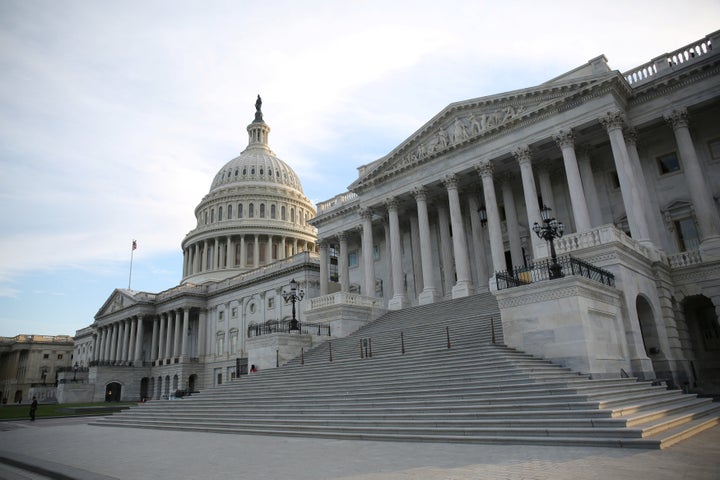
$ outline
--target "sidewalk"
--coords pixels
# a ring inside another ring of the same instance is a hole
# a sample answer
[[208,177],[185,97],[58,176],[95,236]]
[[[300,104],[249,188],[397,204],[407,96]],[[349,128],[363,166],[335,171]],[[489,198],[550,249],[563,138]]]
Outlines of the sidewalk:
[[641,480],[720,479],[720,427],[715,427],[665,450],[645,450],[575,447],[515,446],[376,442],[201,433],[90,426],[88,418],[64,418],[35,421],[0,422],[0,458],[18,458],[26,462],[36,462],[53,470],[62,470],[67,477],[85,480],[118,479],[180,479],[325,480],[391,480],[566,479]]

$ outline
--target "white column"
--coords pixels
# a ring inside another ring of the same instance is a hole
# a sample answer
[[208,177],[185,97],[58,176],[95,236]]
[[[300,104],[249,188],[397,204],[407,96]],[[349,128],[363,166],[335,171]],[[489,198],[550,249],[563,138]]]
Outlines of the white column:
[[[199,330],[198,335],[198,357],[202,358],[205,354],[206,343],[207,333],[207,314],[205,309],[201,309],[199,313],[198,326]],[[241,338],[245,338],[247,331],[241,333]],[[244,322],[240,324],[244,329]]]
[[565,131],[561,130],[554,137],[555,141],[561,149],[564,163],[568,186],[570,194],[573,215],[577,232],[583,232],[591,229],[590,217],[580,173],[574,147],[574,136],[572,131]]
[[444,297],[452,292],[455,276],[452,246],[450,238],[450,222],[447,208],[444,203],[437,206],[437,223],[440,239],[441,263],[442,281],[443,289],[442,296]]
[[362,221],[362,244],[363,268],[364,282],[362,295],[375,298],[375,276],[373,250],[372,219],[372,211],[367,208],[360,210],[360,214]]
[[510,246],[511,258],[512,267],[524,266],[524,260],[520,236],[518,217],[512,187],[512,183],[516,180],[514,176],[510,175],[505,175],[502,180],[501,186],[503,198],[508,238]]
[[708,186],[707,181],[701,167],[688,126],[688,115],[686,109],[674,110],[664,117],[673,128],[684,172],[694,209],[698,227],[698,233],[700,241],[700,249],[704,256],[710,258],[720,258],[720,219],[717,208],[713,202],[713,197]]
[[651,200],[644,174],[637,149],[637,131],[633,128],[627,128],[624,133],[625,141],[631,166],[640,198],[642,203],[646,207],[642,209],[648,228],[648,232],[650,240],[653,244],[659,247],[662,243],[657,225],[660,212],[657,202]]
[[108,342],[108,351],[107,356],[109,362],[113,362],[116,360],[117,346],[117,337],[118,329],[117,322],[113,322],[110,327],[111,331],[110,332],[110,342]]
[[150,358],[150,362],[155,362],[159,358],[158,351],[158,335],[159,321],[159,317],[154,316],[152,320],[152,324],[153,326],[152,330],[151,349]]
[[201,262],[200,251],[200,247],[199,242],[194,245],[193,266],[193,272],[194,274],[199,272],[200,270]]
[[253,263],[254,263],[253,267],[257,269],[260,265],[260,258],[259,239],[259,235],[255,233],[254,238]]
[[143,358],[144,329],[144,317],[140,315],[137,319],[137,331],[135,339],[134,365],[138,366],[142,366]]
[[181,354],[181,338],[183,333],[182,330],[180,310],[179,308],[175,313],[174,328],[174,353],[173,357],[179,357]]
[[119,322],[120,326],[117,355],[117,360],[124,362],[127,360],[126,351],[127,353],[127,339],[128,341],[127,332],[127,324],[126,320],[122,320]]
[[647,246],[652,247],[649,237],[648,225],[642,212],[643,205],[636,185],[637,181],[634,176],[622,130],[624,122],[623,114],[618,111],[613,111],[599,119],[601,123],[605,128],[609,137],[626,213],[632,236],[636,240]]
[[172,311],[167,312],[167,327],[166,331],[165,352],[165,358],[169,359],[173,358],[174,354],[173,333],[174,322],[175,312],[171,310]]
[[388,306],[388,310],[398,310],[407,307],[407,298],[404,289],[404,278],[402,266],[402,253],[397,199],[391,198],[386,201],[386,206],[388,210],[390,237],[391,260],[392,272],[392,288],[393,296],[390,300]]
[[268,235],[267,238],[266,247],[265,264],[267,265],[271,263],[272,263],[272,246],[273,244],[272,239],[272,235]]
[[[527,212],[528,222],[528,229],[530,232],[533,223],[541,221],[540,210],[538,203],[538,199],[532,167],[531,160],[531,153],[529,147],[525,145],[516,149],[513,154],[519,163],[521,171],[523,190]],[[530,234],[533,251],[533,259],[545,257],[547,249],[543,241],[536,235]]]
[[482,179],[485,204],[486,208],[493,273],[506,270],[504,249],[500,219],[493,179],[494,166],[489,162],[480,165],[476,168]]
[[342,292],[349,292],[349,280],[348,257],[348,253],[347,234],[343,232],[338,235],[339,245],[338,270],[339,280]]
[[183,325],[181,335],[182,335],[182,339],[181,356],[185,359],[187,358],[189,353],[188,348],[189,334],[188,336],[189,328],[190,312],[189,308],[183,308]]
[[552,185],[549,164],[549,162],[545,161],[540,163],[537,173],[538,184],[540,191],[540,197],[542,198],[542,202],[549,207],[554,208],[556,207]]
[[592,168],[591,160],[587,148],[582,148],[578,160],[578,165],[582,179],[583,187],[591,220],[591,227],[597,227],[603,224],[602,213],[600,206],[599,198]]
[[97,328],[97,339],[93,354],[94,358],[92,359],[97,362],[102,361],[102,353],[104,332],[104,328]]
[[474,288],[469,267],[469,257],[468,253],[463,219],[457,184],[457,176],[453,174],[445,177],[443,181],[448,193],[451,220],[453,235],[453,246],[457,278],[457,282],[452,291],[452,298],[466,297],[474,293]]
[[323,296],[328,294],[329,272],[328,243],[324,240],[319,240],[320,260],[320,295]]
[[427,190],[423,187],[418,187],[413,191],[416,201],[418,216],[418,221],[421,256],[423,283],[423,289],[418,298],[419,305],[429,304],[436,302],[440,296],[435,287],[434,271],[432,263],[432,252],[430,228],[429,218],[427,208]]
[[232,240],[232,236],[228,235],[227,238],[227,247],[226,264],[226,268],[234,268],[236,264],[236,247]]
[[163,312],[160,316],[159,328],[158,343],[158,350],[157,359],[160,365],[164,363],[166,348],[165,349],[166,341],[166,336],[167,314]]
[[247,257],[246,244],[245,235],[241,235],[240,238],[240,260],[239,264],[241,268],[246,268],[247,264]]
[[137,317],[134,317],[128,320],[129,327],[128,342],[128,346],[126,354],[126,359],[128,362],[134,360],[135,347],[136,339]]
[[488,278],[489,278],[483,229],[478,211],[479,211],[479,204],[476,195],[470,195],[468,199],[468,207],[470,214],[471,228],[473,244],[473,248],[475,255],[475,263],[477,275],[477,284],[478,290],[487,290],[488,286]]
[[287,257],[286,244],[286,237],[282,235],[281,240],[280,255],[280,259],[284,259]]
[[413,286],[412,297],[416,298],[422,290],[422,268],[420,255],[419,230],[417,215],[412,214],[408,214],[410,230],[410,234],[409,238],[410,244],[410,251],[411,271]]

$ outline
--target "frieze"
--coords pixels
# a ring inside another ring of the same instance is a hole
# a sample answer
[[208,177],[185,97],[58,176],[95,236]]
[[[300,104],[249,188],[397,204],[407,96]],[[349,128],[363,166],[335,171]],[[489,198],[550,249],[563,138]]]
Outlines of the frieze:
[[[620,306],[620,301],[619,296],[603,293],[598,290],[582,285],[576,285],[535,293],[530,293],[520,296],[520,295],[507,298],[502,298],[502,294],[497,296],[498,302],[500,308],[511,308],[519,306],[557,300],[565,298],[576,298],[574,297],[588,298],[600,302],[616,306]],[[598,288],[609,288],[607,287],[602,287],[598,284]]]

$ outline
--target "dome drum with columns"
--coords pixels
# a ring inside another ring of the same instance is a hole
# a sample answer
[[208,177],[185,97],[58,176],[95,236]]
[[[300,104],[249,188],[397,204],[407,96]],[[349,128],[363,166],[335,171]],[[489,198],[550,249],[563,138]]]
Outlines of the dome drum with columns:
[[261,102],[258,96],[255,119],[247,128],[249,139],[248,147],[238,156],[222,167],[213,180],[210,191],[195,209],[197,227],[187,235],[182,244],[184,258],[182,282],[200,283],[221,280],[271,263],[305,251],[315,252],[316,229],[307,222],[315,216],[315,209],[309,199],[304,195],[300,181],[291,167],[277,157],[268,145],[269,126],[262,119]]

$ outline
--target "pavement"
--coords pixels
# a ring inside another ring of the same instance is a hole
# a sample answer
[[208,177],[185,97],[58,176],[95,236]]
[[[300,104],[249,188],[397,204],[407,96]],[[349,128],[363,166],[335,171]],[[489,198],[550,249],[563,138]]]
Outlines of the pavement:
[[51,478],[89,480],[201,479],[302,480],[465,480],[491,479],[616,480],[628,479],[637,480],[720,479],[720,426],[714,427],[664,450],[645,450],[613,448],[383,442],[167,431],[89,425],[90,417],[0,422],[0,479],[42,479]]

